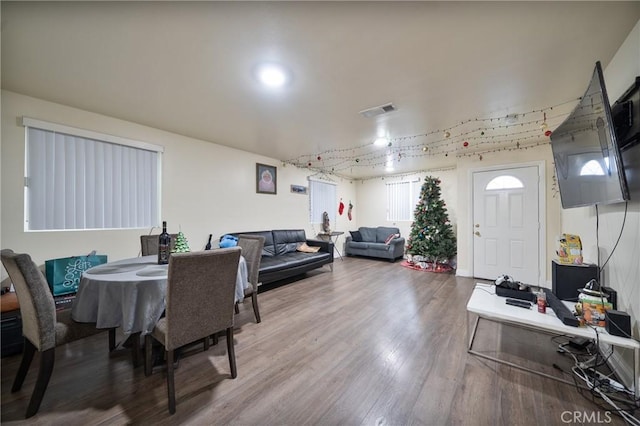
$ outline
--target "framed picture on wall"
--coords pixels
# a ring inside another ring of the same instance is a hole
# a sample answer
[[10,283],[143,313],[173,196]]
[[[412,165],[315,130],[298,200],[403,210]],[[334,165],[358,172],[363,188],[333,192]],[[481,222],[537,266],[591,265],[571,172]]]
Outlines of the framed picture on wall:
[[277,194],[277,167],[258,163],[256,163],[256,193],[273,194]]

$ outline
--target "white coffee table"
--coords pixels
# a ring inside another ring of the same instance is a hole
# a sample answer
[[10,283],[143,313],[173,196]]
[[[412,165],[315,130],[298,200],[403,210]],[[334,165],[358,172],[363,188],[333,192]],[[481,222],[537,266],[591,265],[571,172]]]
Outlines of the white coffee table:
[[[536,331],[559,335],[567,335],[592,339],[598,338],[600,342],[614,346],[633,350],[634,362],[634,392],[637,399],[640,394],[638,386],[638,373],[640,369],[640,343],[634,339],[610,335],[603,327],[574,327],[565,325],[548,306],[545,314],[539,313],[534,305],[531,310],[505,304],[506,298],[495,295],[495,287],[489,284],[477,283],[467,305],[467,313],[477,315],[474,325],[473,330],[469,330],[469,318],[467,318],[467,333],[469,337],[468,352],[474,355],[566,383],[575,384],[561,378],[522,366],[473,350],[473,344],[480,318],[496,322],[503,323]],[[564,302],[570,310],[572,305],[568,302]]]

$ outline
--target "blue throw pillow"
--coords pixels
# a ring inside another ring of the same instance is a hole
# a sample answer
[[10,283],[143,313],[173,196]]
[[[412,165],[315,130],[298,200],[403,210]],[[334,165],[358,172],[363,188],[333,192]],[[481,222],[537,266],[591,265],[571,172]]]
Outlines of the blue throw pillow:
[[221,248],[226,248],[233,247],[237,246],[238,240],[238,238],[230,235],[225,235],[221,240],[219,244],[220,249]]
[[360,232],[358,231],[349,231],[351,235],[353,241],[358,242],[362,242],[362,237]]

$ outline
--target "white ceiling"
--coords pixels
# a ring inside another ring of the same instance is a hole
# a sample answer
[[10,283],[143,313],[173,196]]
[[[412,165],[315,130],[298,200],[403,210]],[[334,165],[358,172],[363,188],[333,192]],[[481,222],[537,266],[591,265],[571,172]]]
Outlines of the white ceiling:
[[[585,89],[597,60],[605,67],[640,17],[640,2],[116,2],[2,2],[2,88],[24,94],[274,158],[359,178],[384,175],[388,155],[393,161],[397,173],[433,168],[454,162],[457,155],[480,154],[496,150],[549,142],[540,127],[546,113],[550,128],[557,126]],[[292,83],[280,91],[266,90],[253,78],[252,70],[260,61],[284,63],[294,75]],[[376,118],[363,118],[358,111],[390,102],[399,110]],[[389,136],[392,145],[378,149],[371,145],[379,131]],[[519,115],[513,122],[506,119],[507,113]]]

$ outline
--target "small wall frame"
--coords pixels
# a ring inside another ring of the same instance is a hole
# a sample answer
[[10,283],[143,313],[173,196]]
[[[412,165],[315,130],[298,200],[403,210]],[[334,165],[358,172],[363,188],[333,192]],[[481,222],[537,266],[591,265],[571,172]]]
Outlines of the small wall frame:
[[265,165],[267,164],[256,163],[256,192],[264,194],[277,194],[277,169],[275,166]]

